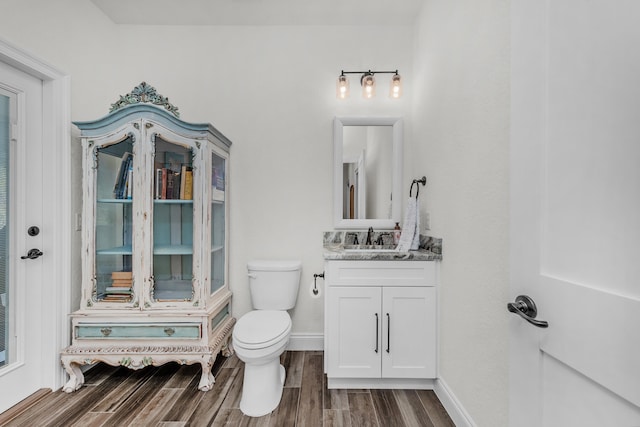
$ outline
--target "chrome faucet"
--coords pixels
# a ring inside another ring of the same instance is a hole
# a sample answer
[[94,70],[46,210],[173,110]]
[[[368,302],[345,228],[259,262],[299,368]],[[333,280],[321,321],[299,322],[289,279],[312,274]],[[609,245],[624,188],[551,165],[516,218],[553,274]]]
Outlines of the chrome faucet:
[[366,245],[372,245],[372,235],[374,232],[373,228],[371,227],[369,227],[367,234]]

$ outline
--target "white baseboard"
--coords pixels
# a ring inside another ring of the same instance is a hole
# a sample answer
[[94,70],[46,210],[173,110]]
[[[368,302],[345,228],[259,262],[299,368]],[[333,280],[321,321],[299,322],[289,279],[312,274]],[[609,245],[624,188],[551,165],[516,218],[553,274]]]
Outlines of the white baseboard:
[[475,423],[443,379],[440,378],[436,380],[434,391],[454,423],[458,427],[477,427]]
[[323,351],[324,347],[324,333],[292,333],[290,339],[287,350],[294,351]]

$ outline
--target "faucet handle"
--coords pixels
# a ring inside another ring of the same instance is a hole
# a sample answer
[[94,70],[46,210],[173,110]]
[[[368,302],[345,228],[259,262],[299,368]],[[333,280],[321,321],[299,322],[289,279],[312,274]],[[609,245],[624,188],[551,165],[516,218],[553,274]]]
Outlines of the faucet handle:
[[359,244],[358,237],[358,233],[354,232],[347,232],[345,235],[345,242],[343,243],[348,244],[346,239],[350,236],[353,236],[353,240],[352,244],[357,245]]

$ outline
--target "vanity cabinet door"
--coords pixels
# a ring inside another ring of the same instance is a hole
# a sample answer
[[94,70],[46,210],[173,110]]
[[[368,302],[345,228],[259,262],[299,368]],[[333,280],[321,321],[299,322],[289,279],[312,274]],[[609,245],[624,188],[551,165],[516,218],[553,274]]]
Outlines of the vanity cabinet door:
[[328,376],[338,378],[379,378],[381,374],[380,356],[383,344],[382,340],[381,287],[329,287],[328,292],[328,341],[327,345],[328,357]]
[[384,287],[382,294],[382,326],[384,346],[381,353],[382,357],[382,376],[389,378],[436,378],[436,324],[436,293],[434,287]]

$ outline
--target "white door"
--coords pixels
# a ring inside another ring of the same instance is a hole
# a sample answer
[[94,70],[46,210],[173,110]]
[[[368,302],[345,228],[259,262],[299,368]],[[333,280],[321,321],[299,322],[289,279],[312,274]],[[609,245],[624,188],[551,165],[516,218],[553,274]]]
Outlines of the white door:
[[377,378],[381,377],[381,366],[380,355],[382,350],[381,309],[381,287],[347,287],[337,286],[328,288],[327,300],[329,304],[327,327],[330,340],[328,344],[328,373],[330,377]]
[[548,321],[548,328],[539,328],[514,314],[510,314],[510,425],[520,427],[561,426],[640,426],[640,48],[640,2],[633,0],[514,0],[511,4],[512,24],[511,75],[511,223],[510,262],[511,302],[519,295],[531,296],[538,308],[537,320]]
[[[41,324],[43,281],[43,259],[40,252],[43,247],[43,236],[47,231],[41,230],[43,210],[42,179],[42,120],[43,102],[42,81],[0,62],[0,269],[0,370],[0,412],[20,401],[42,386],[42,355],[43,329]],[[25,258],[31,249],[31,258]]]
[[383,290],[382,301],[382,376],[390,378],[436,378],[436,324],[436,291],[434,287],[387,287]]

